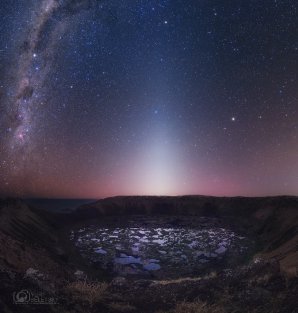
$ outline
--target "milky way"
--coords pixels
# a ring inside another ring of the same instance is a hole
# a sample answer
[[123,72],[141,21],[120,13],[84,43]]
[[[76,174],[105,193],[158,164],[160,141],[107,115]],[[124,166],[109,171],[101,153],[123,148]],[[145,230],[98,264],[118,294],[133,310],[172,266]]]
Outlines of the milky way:
[[297,5],[292,1],[249,1],[135,0],[131,1],[77,0],[4,0],[0,10],[1,22],[0,39],[0,194],[16,196],[95,198],[119,194],[172,194],[255,195],[298,194],[298,88]]
[[[24,145],[30,138],[31,112],[37,104],[39,98],[38,93],[43,86],[44,80],[49,70],[55,56],[55,44],[59,38],[63,35],[66,27],[65,22],[67,15],[72,15],[79,12],[84,9],[89,8],[90,1],[86,0],[69,1],[45,0],[37,10],[31,20],[32,24],[29,28],[24,40],[21,44],[15,81],[16,87],[12,98],[11,113],[13,137],[12,139],[16,145]],[[61,21],[57,20],[51,21],[59,13],[65,15]]]

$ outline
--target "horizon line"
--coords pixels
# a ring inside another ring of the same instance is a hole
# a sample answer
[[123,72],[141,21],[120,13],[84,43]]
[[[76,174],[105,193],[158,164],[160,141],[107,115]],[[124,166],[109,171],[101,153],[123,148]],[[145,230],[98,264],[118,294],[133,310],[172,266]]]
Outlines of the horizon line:
[[122,195],[118,195],[108,196],[95,198],[91,197],[82,198],[54,197],[40,196],[42,197],[18,196],[12,196],[0,195],[0,199],[9,199],[32,200],[71,200],[76,201],[81,200],[92,201],[92,200],[96,201],[113,198],[126,197],[167,197],[175,198],[184,197],[202,197],[223,198],[266,198],[289,197],[294,197],[294,198],[298,197],[298,195],[289,194],[267,195],[254,195],[256,196],[250,195],[251,196],[245,195],[232,195],[234,196],[224,195],[192,194],[170,195],[149,195],[151,194],[145,195],[147,194],[139,195]]

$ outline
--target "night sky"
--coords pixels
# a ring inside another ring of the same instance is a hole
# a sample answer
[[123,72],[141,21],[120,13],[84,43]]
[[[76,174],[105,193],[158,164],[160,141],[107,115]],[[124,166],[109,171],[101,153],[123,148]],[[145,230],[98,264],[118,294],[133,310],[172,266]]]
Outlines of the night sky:
[[87,198],[97,198],[115,195],[171,195],[194,194],[223,195],[261,195],[298,194],[298,2],[287,0],[27,0],[1,0],[0,19],[0,196]]

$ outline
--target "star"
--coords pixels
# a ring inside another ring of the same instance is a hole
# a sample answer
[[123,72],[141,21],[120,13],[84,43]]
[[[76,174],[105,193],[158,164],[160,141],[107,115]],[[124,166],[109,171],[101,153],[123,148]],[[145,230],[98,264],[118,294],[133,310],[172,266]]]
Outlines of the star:
[[[92,0],[7,1],[7,5],[0,6],[0,19],[10,23],[2,23],[0,47],[1,78],[0,89],[0,160],[11,160],[5,166],[5,175],[17,178],[27,177],[33,185],[25,188],[29,195],[44,196],[52,189],[52,195],[94,197],[105,195],[164,192],[171,194],[191,193],[226,194],[267,194],[295,192],[298,181],[294,174],[297,167],[298,112],[296,59],[298,31],[294,13],[298,5],[279,0],[278,10],[272,4],[260,1],[257,11],[252,1],[239,1],[237,7],[226,1],[215,4],[211,1],[120,1],[118,9],[112,1]],[[244,177],[249,181],[256,175],[260,176],[263,184],[248,187]],[[212,187],[212,177],[219,177],[222,186]],[[107,173],[119,178],[114,188]],[[17,189],[13,181],[9,179],[13,193]],[[46,174],[44,179],[36,174],[39,170]],[[0,178],[0,192],[4,182],[2,172]],[[263,27],[261,20],[267,20],[267,27]],[[157,180],[164,189],[157,190]],[[267,43],[275,33],[277,39]],[[282,181],[289,181],[287,188],[283,186]],[[14,166],[22,170],[16,174]],[[235,167],[234,160],[240,160]]]

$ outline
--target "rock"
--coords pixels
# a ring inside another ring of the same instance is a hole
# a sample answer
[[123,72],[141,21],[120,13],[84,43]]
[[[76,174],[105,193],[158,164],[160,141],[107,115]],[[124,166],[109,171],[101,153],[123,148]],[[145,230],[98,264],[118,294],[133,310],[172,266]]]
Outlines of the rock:
[[117,277],[113,279],[111,283],[112,285],[117,286],[122,286],[126,284],[127,280],[123,277]]
[[226,252],[227,248],[225,246],[221,246],[213,252],[217,253],[215,254],[222,254]]
[[28,268],[25,273],[24,276],[24,278],[39,279],[41,279],[45,277],[45,275],[39,272],[40,271],[33,268]]
[[38,270],[33,268],[28,268],[25,273],[23,277],[25,279],[26,279],[35,285],[37,285],[39,289],[47,292],[52,294],[55,293],[55,285],[53,281],[49,280],[49,276],[42,273]]
[[86,278],[86,274],[82,271],[81,270],[77,270],[74,274],[78,280],[82,280]]

